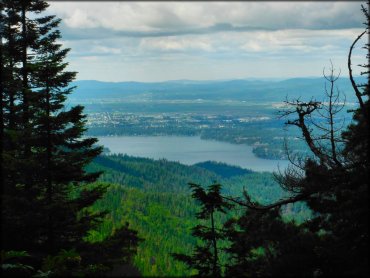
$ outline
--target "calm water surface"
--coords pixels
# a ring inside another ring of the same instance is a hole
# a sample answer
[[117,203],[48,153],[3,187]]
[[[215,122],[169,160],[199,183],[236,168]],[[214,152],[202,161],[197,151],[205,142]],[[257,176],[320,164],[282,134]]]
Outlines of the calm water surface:
[[170,161],[177,161],[183,164],[190,165],[200,162],[207,161],[216,161],[238,166],[256,171],[272,171],[286,168],[288,164],[288,160],[269,160],[256,157],[252,152],[252,146],[240,145],[210,140],[202,140],[198,137],[174,136],[103,136],[98,138],[100,144],[110,149],[111,153],[120,153],[133,156],[157,159],[165,158]]

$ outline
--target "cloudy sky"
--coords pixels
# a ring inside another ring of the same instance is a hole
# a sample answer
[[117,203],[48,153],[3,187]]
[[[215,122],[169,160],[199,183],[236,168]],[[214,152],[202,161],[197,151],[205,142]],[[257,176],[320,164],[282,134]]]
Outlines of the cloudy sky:
[[[50,1],[48,12],[61,18],[62,44],[72,49],[69,55],[70,69],[79,72],[77,80],[92,79],[106,81],[157,81],[182,79],[205,80],[248,78],[285,78],[301,76],[320,76],[324,66],[330,66],[330,58],[336,68],[341,68],[343,75],[347,75],[346,62],[348,50],[352,42],[364,29],[364,18],[360,9],[364,2],[344,1],[313,2],[307,1],[293,1],[207,2],[170,2],[78,1]],[[354,62],[361,62],[361,49],[357,48],[354,54]]]

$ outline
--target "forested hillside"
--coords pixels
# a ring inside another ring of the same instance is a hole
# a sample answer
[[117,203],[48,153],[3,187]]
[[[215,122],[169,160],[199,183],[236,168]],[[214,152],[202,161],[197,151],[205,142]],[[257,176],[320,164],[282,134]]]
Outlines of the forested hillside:
[[[128,222],[133,229],[137,230],[144,241],[139,244],[138,253],[134,259],[134,263],[143,275],[156,276],[181,276],[190,274],[185,265],[173,259],[170,253],[190,253],[197,242],[191,235],[191,229],[196,223],[195,215],[199,209],[196,203],[190,196],[189,182],[201,183],[207,185],[217,181],[223,185],[223,194],[239,197],[244,188],[253,193],[253,198],[262,203],[267,203],[275,201],[284,196],[283,191],[274,181],[271,173],[258,173],[225,164],[210,162],[200,163],[193,166],[188,166],[175,162],[132,157],[125,155],[98,156],[87,168],[90,171],[104,171],[99,180],[110,185],[102,200],[98,201],[92,208],[93,212],[107,210],[108,214],[99,228],[90,234],[89,240],[101,240]],[[295,219],[300,222],[309,217],[310,213],[302,203],[284,208],[286,219]],[[238,215],[242,211],[233,211],[229,216]]]

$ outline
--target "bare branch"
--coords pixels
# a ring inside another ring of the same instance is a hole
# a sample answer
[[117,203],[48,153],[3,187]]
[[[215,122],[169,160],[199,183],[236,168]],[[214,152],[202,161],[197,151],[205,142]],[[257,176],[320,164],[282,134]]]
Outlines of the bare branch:
[[242,201],[238,198],[232,197],[228,197],[222,196],[225,200],[233,202],[239,205],[244,206],[250,209],[257,210],[269,210],[275,208],[277,208],[290,203],[294,203],[298,201],[302,201],[307,199],[310,195],[311,194],[303,194],[303,193],[293,197],[287,198],[274,203],[269,205],[262,205],[252,202],[248,197],[247,201]]
[[352,51],[355,45],[359,40],[366,32],[365,30],[364,32],[360,34],[352,44],[350,48],[349,54],[348,57],[348,63],[349,75],[352,86],[355,92],[357,98],[359,102],[360,107],[364,115],[366,115],[366,111],[364,105],[361,95],[362,95],[357,86],[353,78],[351,63],[351,59]]
[[296,158],[297,157],[293,157],[288,147],[287,137],[286,139],[284,136],[284,151],[287,156],[289,162],[294,166],[298,168],[303,171],[304,171],[304,166],[300,164],[299,160],[298,162]]
[[308,127],[305,121],[305,117],[311,114],[321,106],[320,102],[310,100],[310,102],[302,102],[298,101],[294,102],[290,102],[290,104],[294,105],[296,109],[295,110],[299,118],[293,121],[289,120],[288,119],[287,124],[294,125],[298,126],[301,130],[305,141],[312,152],[320,161],[323,164],[332,165],[331,161],[327,155],[321,151],[320,147],[316,146],[314,142],[315,141],[312,136],[311,131]]

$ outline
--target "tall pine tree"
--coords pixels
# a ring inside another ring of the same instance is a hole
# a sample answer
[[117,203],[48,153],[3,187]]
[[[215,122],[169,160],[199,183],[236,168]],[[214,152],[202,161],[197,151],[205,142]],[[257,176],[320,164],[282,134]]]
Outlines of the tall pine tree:
[[211,184],[206,192],[199,184],[189,183],[192,190],[192,197],[200,203],[201,207],[201,211],[197,215],[197,219],[204,221],[210,221],[210,226],[199,224],[193,228],[192,235],[202,240],[202,245],[197,245],[192,255],[190,256],[182,254],[173,254],[174,258],[187,264],[192,269],[196,269],[199,273],[195,276],[203,276],[220,277],[222,273],[220,262],[220,246],[218,246],[218,242],[224,238],[223,231],[218,226],[215,221],[216,216],[216,212],[225,214],[232,206],[221,197],[221,184]]
[[[86,173],[85,166],[101,152],[101,147],[94,146],[98,139],[84,137],[86,117],[83,113],[83,107],[78,105],[68,109],[65,105],[66,97],[75,89],[69,85],[77,73],[68,71],[65,59],[70,49],[63,49],[58,40],[62,37],[57,27],[61,21],[54,16],[39,16],[49,5],[43,0],[6,0],[1,2],[2,27],[1,32],[1,90],[2,119],[1,123],[2,221],[1,247],[6,250],[27,250],[36,260],[35,264],[39,266],[46,255],[55,255],[62,249],[77,248],[77,251],[86,254],[86,258],[92,258],[87,252],[99,249],[102,256],[109,257],[102,249],[105,245],[112,249],[108,242],[101,245],[97,243],[88,245],[84,240],[87,232],[98,225],[104,212],[93,215],[86,208],[102,197],[107,187],[99,185],[94,187],[86,185],[96,180],[100,173]],[[117,246],[121,257],[130,257],[137,241],[136,233],[126,226],[118,233],[122,235],[130,235],[126,241],[113,236],[112,241],[124,243],[128,240],[131,247]]]

